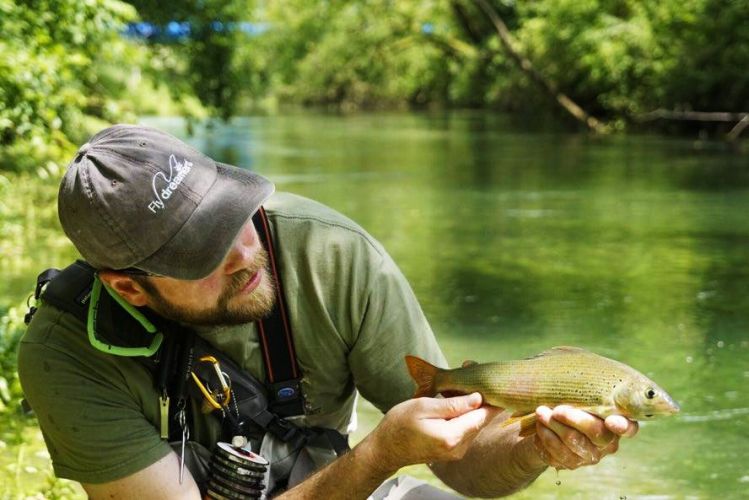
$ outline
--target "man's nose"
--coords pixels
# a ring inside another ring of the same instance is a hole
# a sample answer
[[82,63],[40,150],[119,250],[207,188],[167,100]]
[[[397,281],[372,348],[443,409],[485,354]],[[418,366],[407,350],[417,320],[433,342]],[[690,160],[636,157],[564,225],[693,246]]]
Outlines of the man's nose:
[[250,267],[258,249],[256,244],[258,239],[252,237],[247,231],[243,231],[234,243],[226,257],[224,264],[224,270],[225,274],[232,274],[238,271]]

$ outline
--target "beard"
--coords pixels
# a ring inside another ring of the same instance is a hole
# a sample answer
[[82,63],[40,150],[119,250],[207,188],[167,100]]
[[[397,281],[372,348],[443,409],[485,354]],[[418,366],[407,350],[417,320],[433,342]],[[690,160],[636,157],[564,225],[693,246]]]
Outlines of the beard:
[[[269,269],[267,251],[261,248],[251,266],[231,275],[231,280],[225,289],[220,294],[214,306],[198,310],[176,304],[162,295],[150,282],[144,280],[141,284],[151,296],[150,308],[164,318],[184,324],[204,326],[223,326],[243,324],[260,320],[271,312],[275,303],[275,284],[273,276]],[[250,279],[262,269],[262,274],[260,282],[254,290],[245,295],[241,292]]]

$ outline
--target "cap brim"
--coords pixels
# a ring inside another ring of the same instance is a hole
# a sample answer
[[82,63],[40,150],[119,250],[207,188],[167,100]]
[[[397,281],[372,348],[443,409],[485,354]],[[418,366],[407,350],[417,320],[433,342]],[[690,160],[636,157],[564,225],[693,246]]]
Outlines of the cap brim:
[[179,279],[193,280],[205,277],[217,268],[229,251],[239,231],[258,209],[274,192],[274,185],[270,181],[259,175],[247,170],[216,162],[217,172],[216,180],[191,216],[174,236],[155,253],[134,266],[140,269],[154,273]]

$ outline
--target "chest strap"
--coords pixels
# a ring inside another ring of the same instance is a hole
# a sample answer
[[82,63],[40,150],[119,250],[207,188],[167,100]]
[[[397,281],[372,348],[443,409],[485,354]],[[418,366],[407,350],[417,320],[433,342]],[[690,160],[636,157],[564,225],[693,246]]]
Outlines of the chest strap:
[[275,304],[271,313],[256,323],[263,355],[269,399],[269,407],[275,413],[282,416],[304,415],[304,402],[300,385],[301,375],[296,356],[290,322],[287,310],[280,271],[277,260],[279,254],[278,241],[273,239],[265,210],[261,207],[253,217],[253,222],[263,245],[268,251],[270,269],[274,277],[275,291]]

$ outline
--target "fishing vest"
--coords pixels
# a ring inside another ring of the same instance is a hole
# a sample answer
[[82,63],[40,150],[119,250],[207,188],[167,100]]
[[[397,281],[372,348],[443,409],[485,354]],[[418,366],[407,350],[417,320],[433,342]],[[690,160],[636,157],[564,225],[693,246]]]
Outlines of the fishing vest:
[[[300,383],[302,376],[297,361],[276,258],[277,253],[264,210],[260,208],[253,217],[253,222],[269,255],[269,264],[275,279],[276,303],[270,315],[256,322],[267,379],[261,382],[189,328],[161,317],[146,308],[136,308],[105,287],[98,278],[94,268],[80,259],[62,270],[48,268],[38,276],[34,295],[36,299],[72,314],[86,325],[89,341],[93,347],[108,354],[133,358],[148,369],[159,397],[161,438],[167,440],[184,459],[185,463],[204,494],[211,451],[188,438],[188,446],[180,446],[189,432],[194,409],[213,405],[211,414],[221,421],[223,442],[245,437],[283,450],[281,460],[271,461],[267,483],[267,492],[273,494],[294,486],[314,471],[322,460],[314,460],[312,450],[328,450],[329,460],[349,450],[346,437],[333,429],[298,426],[288,418],[304,414],[304,399]],[[26,325],[30,322],[37,307],[31,306],[25,318]],[[231,381],[229,388],[224,382],[225,378]]]

